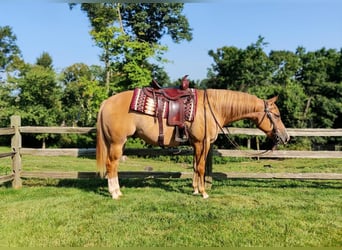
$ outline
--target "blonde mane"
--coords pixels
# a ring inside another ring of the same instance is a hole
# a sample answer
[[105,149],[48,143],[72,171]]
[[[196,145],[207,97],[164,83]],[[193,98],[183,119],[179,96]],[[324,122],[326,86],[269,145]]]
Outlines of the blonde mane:
[[257,111],[259,98],[254,95],[242,92],[236,91],[227,90],[219,89],[209,89],[208,92],[209,100],[211,104],[218,113],[222,114],[223,117],[231,117],[232,120],[239,119],[247,114],[252,113]]

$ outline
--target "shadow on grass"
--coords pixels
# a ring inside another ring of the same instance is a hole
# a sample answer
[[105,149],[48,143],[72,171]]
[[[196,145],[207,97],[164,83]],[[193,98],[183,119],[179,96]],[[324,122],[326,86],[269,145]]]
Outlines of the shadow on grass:
[[[188,192],[191,188],[191,180],[187,179],[167,179],[159,178],[161,179],[143,178],[132,178],[128,179],[120,179],[120,188],[157,188],[162,189],[168,192],[187,193],[192,194]],[[109,196],[108,188],[106,179],[61,179],[56,186],[59,187],[63,187],[78,188],[83,190],[93,192],[105,196]]]
[[[228,187],[263,188],[268,188],[273,189],[277,188],[282,189],[310,188],[323,189],[342,189],[342,181],[291,180],[276,180],[272,179],[268,180],[262,179],[229,179],[227,180],[214,180],[212,188]],[[75,188],[83,190],[87,192],[92,192],[99,195],[109,197],[109,194],[106,179],[95,178],[91,179],[42,179],[31,178],[27,179],[24,179],[23,186],[43,186],[52,187]],[[167,192],[174,192],[192,195],[192,183],[191,179],[178,179],[156,178],[131,178],[127,179],[120,179],[120,186],[126,188],[156,188],[165,190]]]
[[307,188],[328,189],[342,189],[342,181],[338,180],[302,180],[298,179],[294,180],[288,179],[240,179],[236,178],[238,179],[216,180],[213,183],[213,185],[222,186],[220,185],[226,186],[237,187],[270,188]]

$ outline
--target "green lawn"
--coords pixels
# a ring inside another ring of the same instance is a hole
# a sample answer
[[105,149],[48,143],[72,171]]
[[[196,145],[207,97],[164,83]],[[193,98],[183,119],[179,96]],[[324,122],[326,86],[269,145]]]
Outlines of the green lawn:
[[[0,246],[40,247],[85,246],[107,246],[111,247],[128,246],[142,246],[146,247],[159,246],[270,246],[329,246],[342,247],[342,181],[254,180],[214,180],[212,188],[209,192],[210,197],[207,201],[198,196],[192,196],[191,179],[120,179],[124,196],[118,201],[112,200],[108,193],[106,180],[98,179],[67,180],[41,179],[24,179],[22,189],[15,190],[10,187],[10,183],[0,186],[0,225],[1,231]],[[342,159],[308,160],[247,160],[214,165],[214,172],[332,172],[341,173]],[[23,170],[28,171],[95,171],[95,160],[86,158],[23,156]],[[121,163],[120,170],[139,170],[144,171],[147,167],[157,171],[191,171],[191,164],[177,164],[170,161],[161,161],[129,157],[126,161]],[[0,170],[10,172],[10,159],[0,159]]]
[[118,202],[109,198],[105,180],[39,180],[32,179],[24,181],[24,187],[20,190],[4,187],[0,188],[1,206],[0,221],[1,233],[0,246],[43,247],[78,246],[143,246],[147,247],[158,246],[304,246],[342,246],[342,182],[297,181],[253,180],[247,181],[235,180],[215,181],[208,200],[191,195],[190,180],[172,179],[130,179],[121,181],[123,196]]

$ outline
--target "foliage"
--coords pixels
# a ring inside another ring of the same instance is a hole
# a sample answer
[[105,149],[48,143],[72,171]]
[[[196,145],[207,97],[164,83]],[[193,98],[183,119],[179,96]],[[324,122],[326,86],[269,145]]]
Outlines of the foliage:
[[178,43],[184,40],[191,41],[192,37],[191,29],[187,19],[182,13],[184,3],[125,3],[120,6],[120,10],[122,14],[122,19],[123,25],[128,32],[133,34],[139,40],[148,42],[152,44],[158,43],[165,34],[169,35],[174,42]]
[[37,65],[32,65],[27,71],[23,73],[22,77],[11,79],[11,82],[16,82],[18,94],[15,97],[15,105],[21,108],[18,112],[22,117],[23,124],[47,126],[56,125],[61,114],[61,102],[60,104],[61,89],[57,83],[55,74],[53,70]]
[[[61,86],[58,85],[55,72],[52,68],[52,59],[47,53],[43,53],[42,56],[37,59],[37,64],[31,65],[27,64],[21,62],[17,64],[17,75],[9,75],[7,85],[11,87],[7,97],[12,108],[8,110],[14,112],[11,114],[19,114],[22,118],[22,125],[29,125],[52,126],[60,124],[62,115],[61,99],[62,91]],[[44,145],[45,139],[50,136],[44,134],[42,135],[37,135],[36,138],[43,141],[43,147]]]
[[53,67],[52,62],[53,64],[53,60],[52,58],[47,52],[43,52],[40,57],[38,57],[36,61],[36,65],[37,65],[41,66],[45,68],[52,69]]
[[7,26],[0,26],[0,72],[6,69],[9,64],[17,57],[20,57],[20,50],[16,42],[17,37],[16,36],[13,32],[11,27]]
[[17,37],[13,32],[11,27],[7,26],[0,26],[0,98],[0,124],[2,127],[7,126],[8,122],[8,118],[13,112],[13,108],[10,103],[11,87],[7,82],[6,72],[9,72],[13,70],[11,66],[14,62],[20,60],[21,55],[20,54],[20,49],[16,43]]
[[14,110],[10,103],[11,101],[11,96],[10,98],[11,93],[11,89],[8,83],[0,83],[0,97],[1,95],[0,102],[0,127],[7,127],[9,123],[9,117],[13,114]]
[[304,53],[304,49],[300,50],[299,56],[302,62],[302,67],[298,75],[298,79],[304,87],[309,98],[311,97],[310,108],[315,111],[310,121],[312,127],[336,127],[339,125],[334,122],[341,115],[342,105],[342,79],[336,73],[342,71],[341,65],[339,65],[339,61],[342,56],[342,53],[337,53],[337,51],[332,49],[327,50],[323,48],[317,51]]
[[128,138],[128,139],[125,145],[126,148],[144,148],[146,145],[145,141],[141,140],[143,139],[137,138]]
[[[160,39],[167,34],[177,43],[185,39],[189,41],[192,37],[191,30],[185,16],[181,14],[184,4],[178,3],[162,3],[158,4],[150,3],[100,3],[94,4],[82,3],[81,8],[87,15],[92,27],[90,33],[94,40],[96,45],[103,50],[100,58],[105,63],[106,77],[106,87],[107,93],[116,92],[137,87],[145,86],[150,83],[154,66],[150,63],[150,59],[154,59],[158,61],[164,61],[162,57],[164,52],[167,48],[159,44]],[[69,6],[74,7],[75,3]]]
[[101,102],[105,99],[106,95],[104,90],[97,81],[87,80],[81,77],[80,81],[74,82],[68,84],[65,90],[65,94],[62,99],[64,114],[66,114],[65,119],[65,125],[70,126],[93,126],[96,122],[97,112],[100,106]]
[[95,148],[96,146],[96,135],[95,133],[93,134],[62,134],[56,138],[55,142],[53,142],[53,146],[57,148]]
[[167,86],[171,86],[171,81],[169,76],[167,72],[161,67],[157,65],[151,65],[152,67],[152,77],[158,81],[158,83],[165,87]]
[[68,126],[95,126],[97,112],[101,103],[106,97],[106,92],[102,85],[93,75],[90,68],[87,65],[78,63],[80,64],[75,64],[65,69],[61,78],[64,84],[64,92],[61,99],[63,108],[64,118],[64,124]]
[[257,84],[260,86],[267,84],[269,79],[270,73],[268,69],[269,66],[267,60],[267,56],[263,50],[265,45],[264,38],[260,37],[255,44],[252,44],[245,49],[239,49],[235,47],[225,47],[217,49],[216,54],[212,49],[208,53],[213,59],[215,63],[209,73],[209,82],[207,83],[207,87],[214,88],[225,88],[242,91],[247,91],[250,86]]
[[[156,55],[159,56],[166,48],[157,44],[151,44],[147,42],[134,40],[129,36],[116,27],[109,27],[99,31],[92,30],[91,33],[97,45],[106,52],[102,55],[103,61],[110,63],[111,72],[120,72],[119,76],[111,76],[118,78],[117,82],[112,90],[115,92],[119,92],[124,90],[131,89],[138,87],[146,86],[152,81],[152,75],[148,60]],[[107,88],[109,88],[108,84]]]

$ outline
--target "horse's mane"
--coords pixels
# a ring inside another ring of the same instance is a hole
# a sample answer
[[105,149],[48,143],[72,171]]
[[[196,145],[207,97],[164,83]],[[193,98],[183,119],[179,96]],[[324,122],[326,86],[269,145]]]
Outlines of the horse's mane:
[[259,98],[254,95],[242,92],[229,90],[219,89],[208,89],[208,95],[210,99],[210,103],[215,107],[215,109],[226,117],[240,117],[248,113],[251,113],[256,111],[257,106]]

